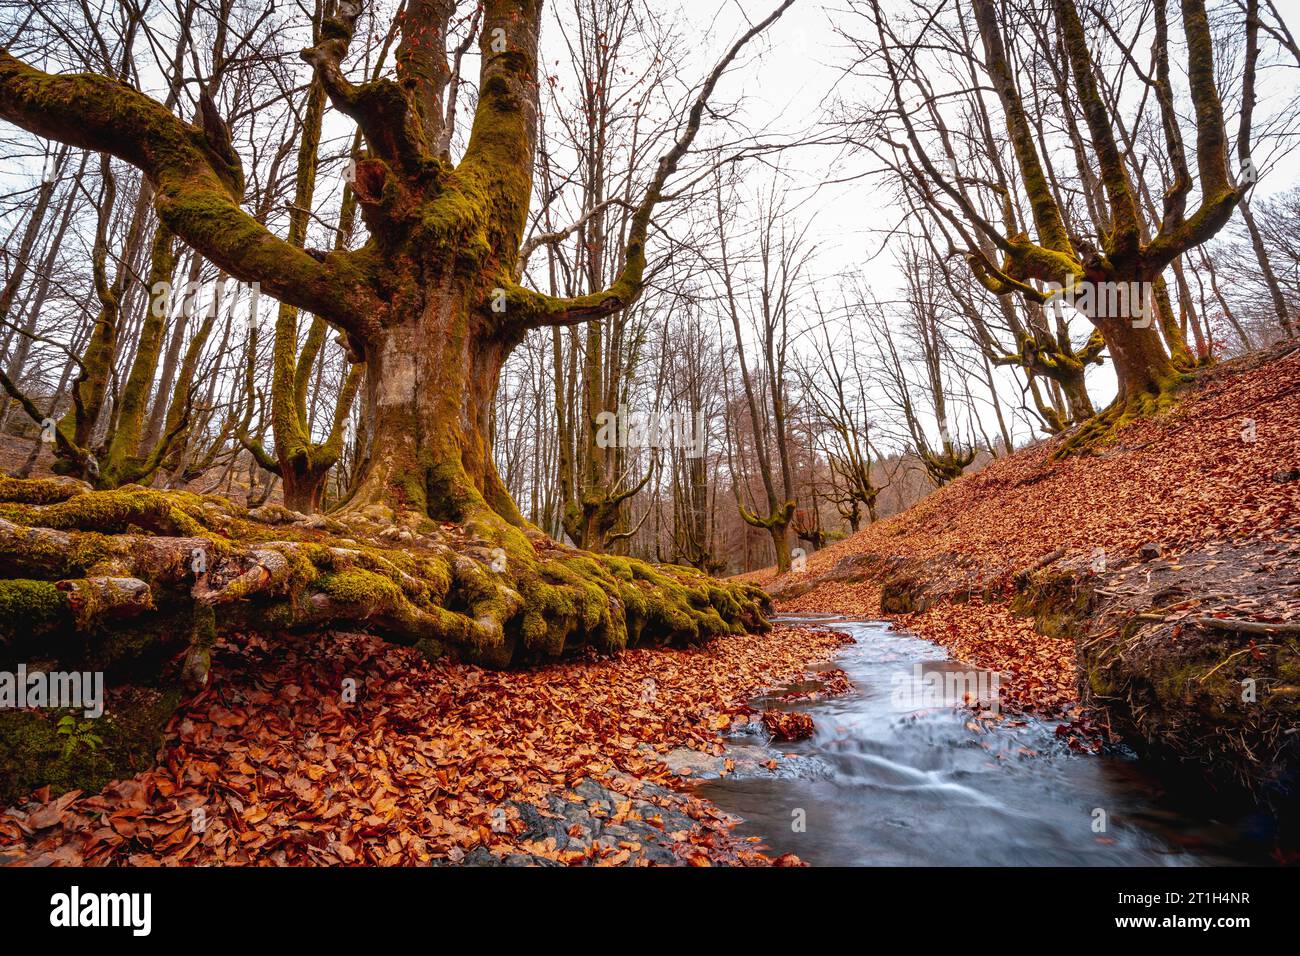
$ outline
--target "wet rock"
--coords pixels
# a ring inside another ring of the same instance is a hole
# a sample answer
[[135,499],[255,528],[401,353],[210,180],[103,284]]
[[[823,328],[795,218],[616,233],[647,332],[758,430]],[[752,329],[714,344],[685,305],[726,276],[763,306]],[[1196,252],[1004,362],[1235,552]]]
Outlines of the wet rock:
[[930,601],[926,593],[927,583],[925,579],[906,573],[899,573],[882,583],[880,602],[881,613],[892,615],[897,615],[921,612],[930,607]]
[[1148,542],[1139,548],[1139,555],[1142,560],[1147,561],[1155,560],[1161,558],[1163,554],[1163,550],[1160,544],[1155,542]]
[[1197,627],[1196,621],[1244,618],[1256,621],[1296,620],[1300,594],[1287,584],[1300,580],[1300,542],[1278,539],[1213,540],[1194,547],[1166,551],[1163,560],[1118,567],[1102,578],[1105,591],[1069,610],[1061,624],[1078,634],[1084,704],[1104,713],[1104,725],[1144,756],[1195,767],[1225,791],[1238,788],[1258,794],[1293,788],[1300,755],[1286,729],[1300,721],[1297,697],[1273,691],[1250,701],[1244,693],[1245,681],[1261,688],[1293,687],[1294,652],[1286,642],[1252,647],[1252,636],[1220,628]]
[[[680,862],[672,848],[676,843],[671,834],[693,830],[697,821],[684,811],[685,797],[673,791],[625,776],[630,793],[624,794],[588,777],[576,782],[569,792],[549,794],[545,808],[523,801],[509,801],[506,805],[517,815],[511,828],[514,840],[521,844],[542,844],[560,853],[582,853],[581,865],[590,865],[611,854],[625,850],[630,854],[624,865],[675,865]],[[500,854],[480,846],[466,855],[460,866],[560,866],[556,860],[524,849]],[[439,860],[434,865],[453,865],[451,861]]]
[[535,854],[527,853],[495,854],[483,847],[478,847],[467,854],[458,864],[448,860],[436,860],[431,863],[432,866],[503,867],[558,867],[564,864]]
[[199,643],[194,643],[188,648],[182,664],[181,679],[182,683],[187,689],[196,692],[207,686],[211,665],[211,653],[209,648]]
[[673,772],[681,776],[688,776],[699,779],[716,778],[724,774],[726,758],[721,756],[715,756],[680,746],[658,758]]

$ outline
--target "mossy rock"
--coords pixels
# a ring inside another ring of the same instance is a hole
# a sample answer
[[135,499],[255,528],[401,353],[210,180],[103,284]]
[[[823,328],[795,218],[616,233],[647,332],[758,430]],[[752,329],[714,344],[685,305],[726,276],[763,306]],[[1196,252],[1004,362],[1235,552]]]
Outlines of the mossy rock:
[[1020,588],[1011,601],[1011,607],[1014,613],[1020,616],[1032,617],[1039,632],[1047,636],[1057,638],[1076,638],[1088,624],[1094,601],[1093,581],[1075,571],[1047,571],[1039,572],[1022,580]]
[[6,643],[16,634],[40,634],[51,628],[70,621],[71,613],[66,595],[51,582],[38,580],[9,579],[0,581],[0,644]]
[[926,582],[910,575],[906,575],[893,578],[884,583],[881,589],[880,605],[882,613],[889,615],[901,615],[925,610],[929,605],[926,595]]

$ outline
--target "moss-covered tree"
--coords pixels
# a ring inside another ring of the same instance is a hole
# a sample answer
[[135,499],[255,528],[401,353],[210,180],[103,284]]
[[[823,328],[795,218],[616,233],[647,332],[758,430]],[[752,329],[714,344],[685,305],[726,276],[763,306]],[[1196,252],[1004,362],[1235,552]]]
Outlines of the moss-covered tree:
[[[143,171],[153,189],[154,207],[164,227],[231,275],[333,325],[367,370],[363,400],[371,444],[343,510],[344,517],[379,516],[395,539],[424,541],[430,553],[410,559],[352,548],[246,547],[212,540],[217,568],[205,572],[201,604],[216,594],[272,599],[259,620],[289,627],[361,618],[402,637],[455,647],[477,659],[506,662],[522,654],[557,654],[571,638],[617,648],[639,638],[690,640],[761,624],[762,597],[751,586],[714,583],[701,575],[565,550],[525,522],[497,475],[490,450],[490,415],[502,362],[530,329],[587,322],[629,307],[642,290],[649,223],[666,185],[693,144],[714,86],[742,48],[791,5],[788,0],[736,41],[707,77],[633,213],[622,268],[607,289],[570,299],[545,295],[517,283],[514,271],[529,208],[537,137],[540,0],[488,0],[483,4],[479,96],[464,155],[454,164],[448,150],[446,31],[456,5],[448,0],[408,0],[402,22],[396,77],[350,81],[343,68],[363,4],[338,0],[328,6],[317,43],[302,54],[333,107],[356,122],[366,145],[351,185],[370,236],[357,250],[306,250],[275,235],[241,208],[244,174],[219,116],[206,108],[196,126],[122,82],[93,74],[51,75],[0,52],[0,116],[41,136],[114,155]],[[200,501],[182,504],[127,490],[108,500],[85,494],[51,506],[17,502],[2,510],[16,528],[122,533],[149,526],[123,512],[163,513],[162,535],[202,537],[230,524],[204,518]],[[113,551],[112,578],[150,576],[129,551]],[[15,568],[34,578],[35,568],[14,557]]]
[[[272,350],[272,376],[269,405],[275,455],[247,432],[255,397],[256,328],[252,329],[245,380],[245,417],[237,436],[260,466],[280,478],[285,507],[308,515],[320,510],[328,472],[341,458],[346,421],[365,373],[361,362],[352,363],[342,382],[324,441],[314,441],[307,404],[313,373],[326,344],[327,325],[320,316],[312,316],[304,343],[299,347],[299,309],[283,301],[277,309]],[[293,204],[290,210],[287,242],[299,248],[304,248],[315,189],[325,98],[323,85],[316,79],[309,86],[300,128]],[[356,224],[357,206],[356,193],[348,183],[344,188],[334,249],[346,249]],[[361,144],[354,140],[354,155]]]
[[[1228,143],[1211,31],[1204,0],[1179,0],[1187,54],[1187,76],[1196,136],[1190,164],[1170,77],[1168,0],[1154,0],[1151,32],[1154,69],[1147,80],[1158,103],[1164,142],[1163,164],[1170,183],[1154,228],[1148,221],[1122,147],[1122,125],[1098,86],[1098,62],[1076,0],[1052,0],[1054,44],[1068,66],[1069,98],[1056,105],[1065,114],[1080,113],[1086,133],[1077,146],[1085,189],[1094,175],[1097,206],[1090,235],[1071,230],[1054,190],[1038,134],[1022,96],[1000,6],[990,0],[973,0],[973,14],[983,49],[977,51],[1002,110],[1015,164],[1015,180],[1026,200],[1032,229],[1011,233],[992,222],[967,196],[955,176],[930,158],[908,99],[916,62],[910,44],[895,36],[877,1],[871,0],[872,19],[891,90],[891,112],[905,135],[909,170],[927,185],[935,201],[929,205],[960,238],[975,280],[998,296],[1019,295],[1031,302],[1047,305],[1059,296],[1053,289],[1094,290],[1074,300],[1103,337],[1120,386],[1115,404],[1076,434],[1076,443],[1109,430],[1116,422],[1163,407],[1192,357],[1168,301],[1155,302],[1163,287],[1162,273],[1181,255],[1210,238],[1225,225],[1244,193],[1228,166]],[[1108,289],[1144,289],[1142,302],[1113,308]],[[1188,209],[1193,190],[1200,192],[1196,208]],[[1247,33],[1258,29],[1257,21],[1247,17]],[[1253,78],[1248,70],[1245,89],[1253,91]]]

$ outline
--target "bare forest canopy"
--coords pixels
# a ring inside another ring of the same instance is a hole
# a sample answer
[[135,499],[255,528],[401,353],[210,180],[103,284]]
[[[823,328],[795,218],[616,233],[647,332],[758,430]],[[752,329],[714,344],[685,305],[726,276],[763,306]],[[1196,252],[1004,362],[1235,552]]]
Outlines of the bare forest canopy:
[[[176,489],[307,514],[369,515],[418,537],[420,521],[465,528],[486,554],[532,563],[540,541],[720,574],[793,563],[1030,441],[1068,433],[1064,453],[1087,452],[1127,420],[1162,411],[1205,366],[1294,337],[1300,327],[1300,186],[1296,186],[1300,46],[1277,0],[876,0],[679,3],[674,0],[333,0],[273,5],[232,0],[128,0],[100,3],[0,2],[0,217],[4,233],[0,299],[0,457],[12,477],[69,476],[101,492]],[[478,619],[531,621],[520,606],[584,615],[543,589],[564,575],[553,568],[482,605]],[[169,535],[199,533],[173,516]]]

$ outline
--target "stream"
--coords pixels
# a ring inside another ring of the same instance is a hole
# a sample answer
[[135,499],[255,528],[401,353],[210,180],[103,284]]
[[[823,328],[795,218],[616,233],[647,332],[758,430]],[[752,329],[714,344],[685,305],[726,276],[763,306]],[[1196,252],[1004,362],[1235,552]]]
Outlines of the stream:
[[769,745],[757,727],[728,740],[728,752],[738,757],[733,775],[697,784],[696,793],[742,819],[737,834],[760,837],[772,855],[790,852],[812,865],[1048,865],[1087,866],[1268,864],[1272,822],[1262,813],[1217,818],[1190,800],[1189,788],[1162,779],[1133,755],[1122,752],[1094,755],[1072,751],[1055,732],[1058,722],[1024,718],[984,721],[986,732],[971,729],[973,710],[916,694],[915,674],[945,673],[962,666],[948,659],[945,649],[880,622],[847,620],[829,615],[800,615],[781,622],[831,626],[854,637],[824,669],[841,668],[855,685],[846,695],[792,702],[760,697],[755,706],[806,712],[815,722],[814,736],[800,742]]

